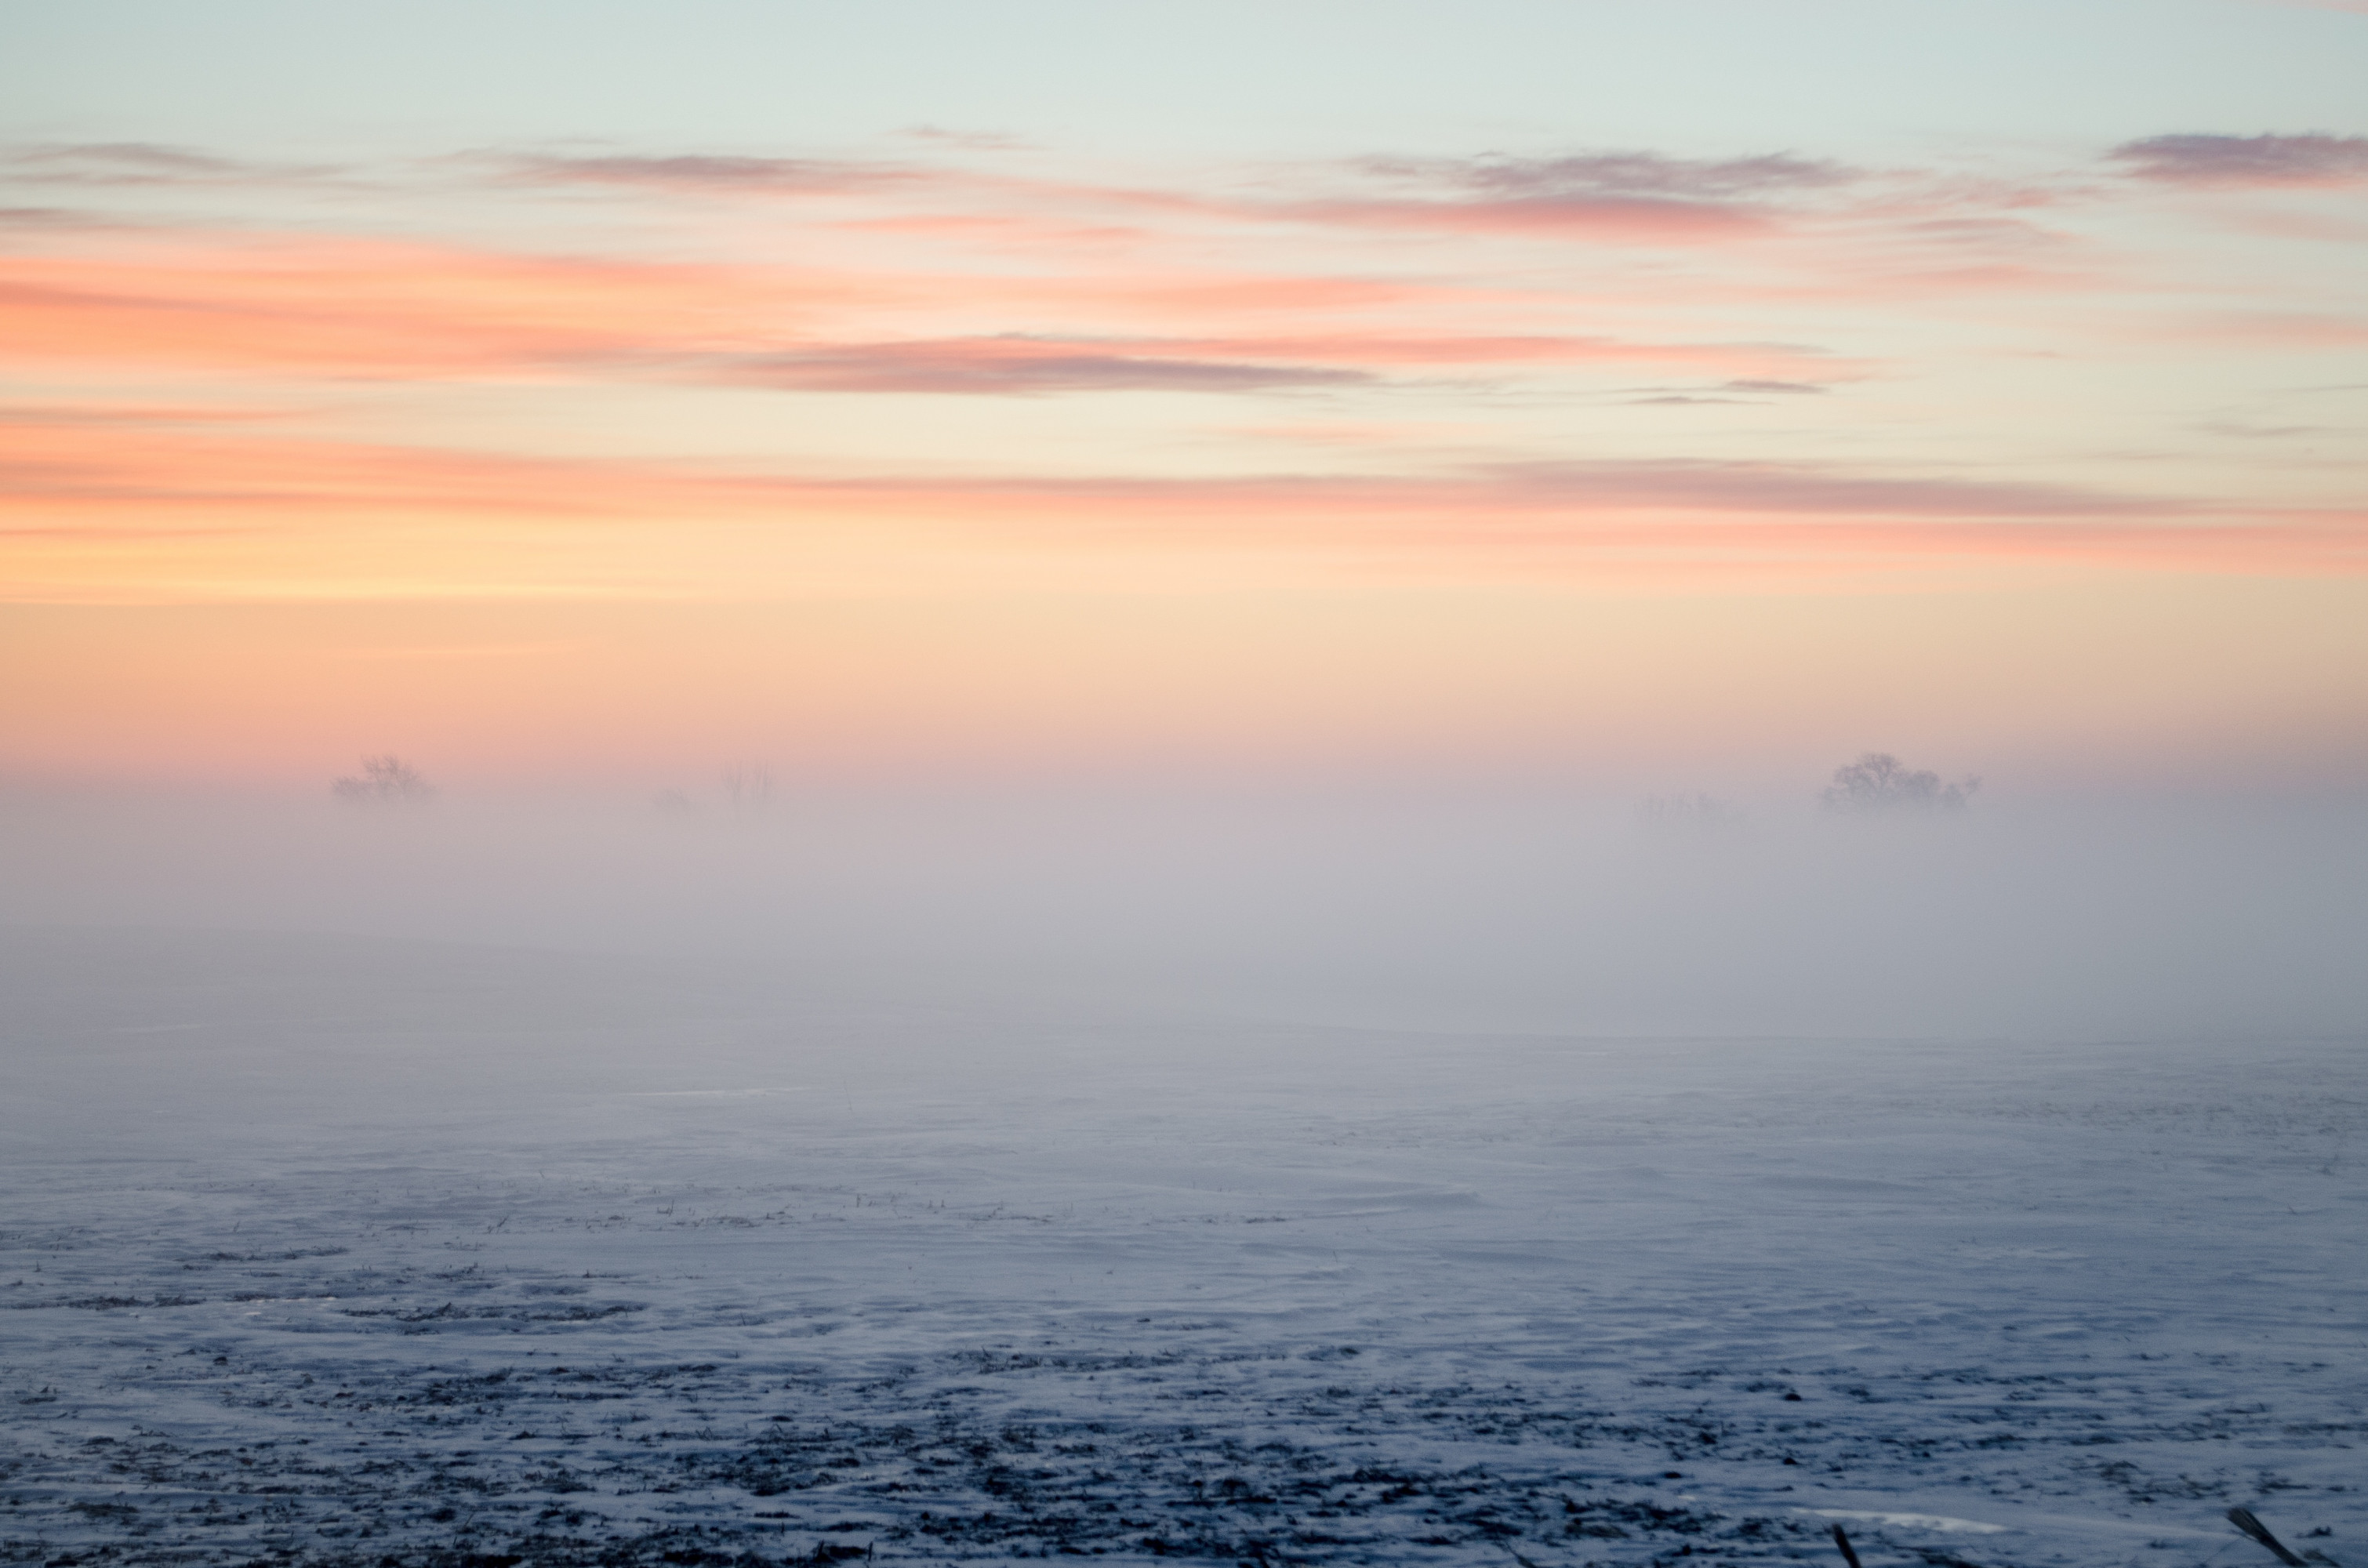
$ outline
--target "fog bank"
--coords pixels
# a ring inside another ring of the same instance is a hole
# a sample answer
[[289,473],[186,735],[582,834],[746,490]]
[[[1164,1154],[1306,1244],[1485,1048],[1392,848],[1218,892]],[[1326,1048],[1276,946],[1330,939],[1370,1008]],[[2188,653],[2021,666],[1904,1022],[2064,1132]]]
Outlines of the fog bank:
[[2349,1032],[2368,1028],[2368,812],[2356,804],[1976,803],[1969,810],[1853,818],[1804,806],[1653,822],[1634,808],[1542,797],[1281,797],[780,796],[740,811],[518,799],[362,806],[325,799],[21,797],[0,807],[1,922],[351,934],[614,953],[818,998],[1135,1007],[1370,1026],[1631,1034],[1851,1034],[2095,1038]]

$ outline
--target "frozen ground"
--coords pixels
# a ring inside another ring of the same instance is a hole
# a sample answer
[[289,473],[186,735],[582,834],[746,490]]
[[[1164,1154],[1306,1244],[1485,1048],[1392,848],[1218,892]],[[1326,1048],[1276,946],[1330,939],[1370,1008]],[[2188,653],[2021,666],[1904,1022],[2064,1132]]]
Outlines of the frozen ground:
[[1211,1017],[1133,1017],[1013,1003],[834,1007],[584,960],[423,945],[19,931],[6,934],[0,1560],[50,1562],[625,1562],[1053,1556],[1551,1564],[1836,1557],[1823,1530],[1846,1520],[1868,1564],[2270,1563],[2219,1517],[2246,1503],[2296,1546],[2368,1564],[2368,1049],[2358,1040],[2088,1044],[1622,1040],[1400,1034]]

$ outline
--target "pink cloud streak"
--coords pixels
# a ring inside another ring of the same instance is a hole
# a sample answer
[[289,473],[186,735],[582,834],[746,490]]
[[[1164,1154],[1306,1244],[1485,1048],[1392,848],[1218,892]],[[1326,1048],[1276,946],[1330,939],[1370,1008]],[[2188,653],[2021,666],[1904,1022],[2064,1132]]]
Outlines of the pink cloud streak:
[[812,528],[891,522],[940,531],[978,550],[1053,543],[1097,551],[1254,551],[1421,561],[1461,571],[1520,575],[1640,561],[1678,571],[1690,562],[1790,572],[1936,563],[2088,562],[2132,568],[2351,575],[2368,572],[2368,511],[2244,506],[2033,483],[1856,472],[1822,465],[1709,461],[1602,461],[1467,466],[1402,480],[1270,474],[1212,479],[817,476],[725,471],[651,461],[543,459],[168,430],[128,444],[114,426],[0,418],[0,490],[20,512],[16,539],[189,539],[224,528],[353,527],[373,518],[546,528],[642,523],[663,535],[691,521]]
[[[1412,331],[1344,324],[1319,331],[1197,333],[1028,332],[898,339],[832,337],[815,328],[868,314],[926,311],[932,291],[917,279],[790,267],[696,266],[301,239],[209,244],[194,237],[151,254],[0,257],[0,362],[81,361],[189,367],[237,373],[416,380],[560,374],[633,381],[696,381],[833,392],[929,392],[984,395],[1131,390],[1233,392],[1360,384],[1383,372],[1590,365],[1658,367],[1719,377],[1797,381],[1848,375],[1851,369],[1804,349],[1769,345],[1636,341],[1603,335]],[[1120,284],[1082,306],[1102,315],[1150,314],[1186,326],[1238,315],[1393,300],[1403,309],[1424,303],[1421,289],[1369,289],[1330,278],[1238,278]],[[1056,307],[1062,290],[1024,278],[989,281],[963,302],[1023,316]]]

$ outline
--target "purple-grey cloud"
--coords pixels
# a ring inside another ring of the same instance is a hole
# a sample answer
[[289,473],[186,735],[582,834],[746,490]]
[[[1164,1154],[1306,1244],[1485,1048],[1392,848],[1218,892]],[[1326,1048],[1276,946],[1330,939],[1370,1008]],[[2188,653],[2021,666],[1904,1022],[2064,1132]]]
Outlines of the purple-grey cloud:
[[1691,243],[1764,226],[1773,198],[1840,185],[1860,177],[1857,172],[1837,163],[1777,154],[1726,160],[1682,159],[1645,152],[1607,152],[1545,158],[1487,155],[1466,158],[1366,157],[1346,165],[1351,172],[1396,188],[1387,195],[1333,199],[1295,208],[1299,215],[1326,222],[1524,233],[1583,233],[1592,237]]
[[908,172],[880,165],[832,160],[707,154],[615,155],[526,155],[503,160],[514,176],[540,182],[759,193],[806,193],[846,189],[911,177]]
[[1368,383],[1373,379],[1362,371],[1316,366],[1276,365],[1201,359],[1114,350],[1082,342],[1019,335],[918,342],[844,345],[812,350],[738,358],[731,361],[724,379],[787,390],[1011,396],[1087,392],[1136,391],[1234,392]]
[[1685,460],[1624,461],[1579,460],[1471,465],[1386,479],[1316,473],[1181,479],[1096,478],[824,482],[818,488],[876,494],[938,494],[1131,503],[1218,515],[1304,505],[1331,515],[1449,512],[1468,518],[1476,530],[1492,516],[1659,512],[1863,520],[1988,521],[2000,524],[2202,520],[2223,515],[2226,508],[2199,501],[2044,483],[1918,475],[1881,475],[1811,464]]
[[85,185],[151,185],[219,181],[286,174],[287,170],[235,161],[186,148],[149,142],[127,142],[43,144],[11,148],[0,153],[0,165],[11,178],[32,182]]
[[1646,152],[1611,152],[1547,158],[1365,159],[1357,165],[1369,174],[1463,187],[1500,199],[1582,200],[1622,198],[1690,201],[1725,201],[1792,190],[1829,187],[1856,178],[1855,172],[1837,163],[1777,154],[1726,160],[1681,159]]
[[2125,142],[2106,154],[2138,178],[2170,184],[2214,187],[2330,185],[2368,180],[2368,137],[2317,134],[2237,136],[2192,133],[2158,136]]
[[1705,403],[1734,404],[1770,395],[1822,395],[1830,390],[1817,383],[1780,380],[1746,378],[1731,380],[1708,387],[1644,387],[1628,389],[1642,394],[1627,400],[1630,403],[1643,405],[1664,404],[1678,405]]
[[2192,510],[2180,502],[2044,483],[1918,477],[1896,478],[1849,474],[1806,465],[1704,460],[1510,463],[1486,471],[1512,491],[1540,502],[1795,514],[1877,515],[1987,518],[2158,517]]

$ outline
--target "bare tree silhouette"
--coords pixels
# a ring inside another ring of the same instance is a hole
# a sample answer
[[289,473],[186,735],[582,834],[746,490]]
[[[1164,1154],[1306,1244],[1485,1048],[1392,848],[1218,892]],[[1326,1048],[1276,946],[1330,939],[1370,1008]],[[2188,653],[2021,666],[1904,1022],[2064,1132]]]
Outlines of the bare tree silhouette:
[[1928,770],[1910,770],[1891,754],[1871,752],[1835,771],[1831,784],[1821,794],[1827,810],[1865,813],[1911,810],[1963,810],[1980,785],[1979,778],[1970,777],[1953,783],[1944,783],[1938,774]]
[[359,777],[342,777],[332,781],[333,793],[340,800],[359,805],[387,802],[424,802],[434,798],[436,790],[419,771],[391,754],[361,758],[362,772]]

